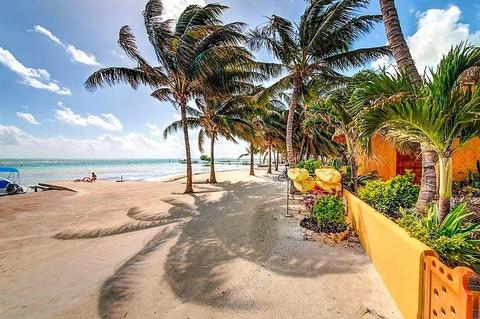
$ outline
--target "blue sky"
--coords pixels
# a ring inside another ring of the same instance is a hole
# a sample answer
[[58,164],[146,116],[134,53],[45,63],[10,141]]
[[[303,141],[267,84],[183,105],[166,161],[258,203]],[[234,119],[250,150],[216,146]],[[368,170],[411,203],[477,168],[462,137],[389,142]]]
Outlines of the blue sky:
[[[125,85],[88,92],[83,87],[84,80],[93,72],[102,66],[114,66],[131,65],[116,44],[119,27],[129,24],[137,37],[140,50],[153,62],[153,53],[146,39],[141,13],[146,0],[91,0],[75,1],[55,0],[33,1],[3,1],[0,13],[0,157],[61,158],[148,158],[183,157],[182,135],[173,136],[165,141],[159,134],[167,124],[179,117],[171,105],[153,100],[145,88],[134,90]],[[427,66],[434,66],[451,45],[467,39],[480,44],[480,6],[469,0],[444,1],[438,0],[396,0],[403,28],[418,66],[422,70]],[[305,7],[305,0],[226,0],[220,2],[230,7],[225,16],[224,21],[244,21],[253,27],[265,21],[265,17],[274,13],[296,21]],[[386,44],[383,26],[379,25],[372,33],[357,43],[357,46],[373,46]],[[237,157],[246,146],[242,143],[235,145],[221,140],[218,149],[218,157]],[[189,3],[203,4],[205,0],[166,0],[167,15],[174,17]],[[378,0],[373,0],[365,13],[379,13]],[[367,68],[387,65],[392,62],[383,58]],[[196,143],[192,142],[193,155],[199,157]],[[257,58],[264,60],[269,57],[260,53]],[[191,138],[197,140],[194,131]]]

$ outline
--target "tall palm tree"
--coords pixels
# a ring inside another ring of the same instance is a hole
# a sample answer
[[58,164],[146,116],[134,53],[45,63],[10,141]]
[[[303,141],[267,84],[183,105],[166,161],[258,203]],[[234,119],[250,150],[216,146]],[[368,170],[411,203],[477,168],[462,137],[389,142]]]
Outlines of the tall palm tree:
[[[444,56],[436,69],[431,71],[431,75],[422,86],[418,86],[407,74],[401,71],[395,75],[390,75],[384,72],[373,76],[370,80],[365,82],[363,89],[356,92],[356,97],[365,108],[359,116],[359,137],[369,147],[373,135],[381,130],[385,136],[400,148],[409,148],[412,143],[419,143],[423,151],[434,151],[439,157],[439,196],[438,205],[440,222],[449,212],[452,193],[452,155],[469,140],[474,137],[480,135],[480,92],[479,85],[469,88],[462,85],[462,75],[471,68],[480,65],[480,48],[463,43],[451,49],[448,54]],[[370,106],[365,107],[365,101],[369,101]]]
[[282,139],[284,139],[285,126],[283,122],[282,112],[284,111],[284,104],[277,100],[271,100],[268,104],[259,110],[259,115],[253,121],[255,125],[260,131],[261,137],[266,145],[267,149],[266,156],[268,156],[268,167],[267,174],[272,174],[272,151],[274,146],[280,144]]
[[[220,136],[236,143],[236,137],[241,130],[249,129],[250,124],[244,119],[251,110],[246,102],[244,96],[236,96],[223,100],[214,100],[207,103],[202,99],[196,99],[196,109],[187,106],[187,121],[188,127],[192,129],[197,128],[201,128],[198,135],[198,143],[200,152],[204,153],[204,141],[206,135],[210,140],[210,174],[209,183],[217,183],[215,171],[215,142]],[[176,132],[182,128],[182,121],[175,121],[164,130],[164,138]]]
[[385,31],[389,45],[398,67],[403,70],[407,75],[411,77],[412,81],[416,83],[421,83],[422,79],[415,65],[415,63],[412,57],[401,28],[400,22],[395,4],[395,0],[379,0],[381,12],[382,13]]
[[[419,85],[422,83],[422,79],[416,67],[402,31],[394,0],[379,0],[388,42],[398,67],[406,73],[411,79],[415,83]],[[438,158],[434,151],[423,150],[422,155],[422,172],[421,187],[418,200],[416,205],[416,209],[421,211],[428,207],[436,195],[436,175],[435,164]]]
[[237,76],[237,70],[242,71],[246,69],[259,69],[263,67],[253,61],[253,55],[239,45],[244,42],[245,37],[242,31],[244,24],[236,22],[225,25],[218,19],[227,7],[217,4],[210,4],[203,7],[195,5],[188,6],[175,24],[172,20],[162,21],[163,6],[161,0],[149,0],[143,14],[149,40],[156,54],[158,66],[153,66],[144,59],[139,52],[133,35],[128,26],[121,27],[119,45],[136,64],[135,68],[117,67],[112,67],[101,69],[89,77],[86,82],[86,87],[92,90],[105,85],[112,86],[121,83],[126,83],[135,88],[141,84],[150,86],[154,91],[151,95],[158,100],[171,102],[180,112],[185,145],[185,150],[187,166],[187,181],[185,193],[193,193],[192,164],[188,129],[187,112],[187,102],[196,97],[206,95],[215,95],[226,88],[220,84],[230,82],[223,79]]
[[249,156],[250,160],[250,170],[249,175],[254,176],[255,176],[254,165],[254,158],[255,154],[259,154],[260,152],[260,148],[254,145],[254,143],[255,142],[251,141],[249,147],[246,148],[246,152],[238,157],[238,160],[243,159],[241,158]]
[[311,0],[299,22],[295,24],[284,18],[275,15],[271,16],[266,24],[255,29],[250,32],[249,44],[252,49],[257,50],[263,48],[267,50],[278,60],[286,75],[271,86],[267,92],[276,93],[280,91],[291,90],[291,96],[286,131],[287,158],[291,167],[295,167],[295,156],[293,148],[293,125],[296,110],[304,93],[309,86],[330,84],[339,81],[343,77],[337,72],[353,67],[358,67],[371,60],[376,59],[390,52],[387,47],[352,49],[353,43],[363,35],[371,30],[383,18],[379,15],[369,15],[359,16],[356,12],[368,4],[368,0],[352,0],[348,1],[336,0]]

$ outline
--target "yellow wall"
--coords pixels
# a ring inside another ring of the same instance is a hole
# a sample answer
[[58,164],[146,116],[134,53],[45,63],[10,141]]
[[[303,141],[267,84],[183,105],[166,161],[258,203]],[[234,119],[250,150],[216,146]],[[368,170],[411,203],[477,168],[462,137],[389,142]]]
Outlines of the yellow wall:
[[367,159],[367,156],[361,155],[357,156],[357,160],[359,164],[359,174],[363,174],[370,171],[376,171],[382,179],[387,180],[396,175],[396,152],[395,148],[382,137],[379,135],[375,135],[372,140],[372,157]]
[[410,237],[406,231],[396,224],[350,193],[345,191],[345,197],[351,225],[357,233],[362,246],[374,265],[391,295],[405,319],[421,319],[423,310],[423,266],[425,256],[434,254],[431,249],[419,241]]
[[455,153],[454,152],[453,159],[453,165],[454,179],[459,180],[465,178],[468,170],[476,171],[476,161],[480,159],[480,138],[475,138],[469,142]]

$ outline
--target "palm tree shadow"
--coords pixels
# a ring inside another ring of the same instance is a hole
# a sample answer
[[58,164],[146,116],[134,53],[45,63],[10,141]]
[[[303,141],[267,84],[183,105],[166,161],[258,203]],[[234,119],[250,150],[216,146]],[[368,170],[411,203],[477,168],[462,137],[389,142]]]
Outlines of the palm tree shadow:
[[[280,185],[273,187],[256,183],[240,182],[227,192],[222,200],[225,206],[218,204],[213,207],[196,203],[200,213],[181,226],[182,231],[178,241],[170,250],[165,266],[166,279],[177,296],[183,302],[194,302],[216,307],[245,308],[256,307],[249,301],[235,299],[234,294],[225,294],[221,289],[229,278],[228,265],[233,259],[240,258],[282,275],[296,277],[314,277],[334,273],[355,272],[357,267],[361,266],[350,250],[350,256],[340,253],[339,248],[312,242],[304,242],[300,232],[292,231],[292,225],[286,225],[278,219],[284,212],[282,205],[284,201],[283,189]],[[259,206],[247,204],[257,198],[271,198]],[[311,254],[311,245],[319,247],[318,254]],[[262,194],[266,191],[272,192],[267,196],[254,194]],[[249,214],[253,218],[247,218],[244,214]]]
[[193,216],[197,211],[196,207],[175,198],[165,198],[160,201],[162,201],[173,206],[165,212],[147,212],[137,207],[132,207],[127,211],[126,215],[132,219],[132,221],[118,226],[101,228],[90,230],[82,230],[78,231],[68,230],[62,231],[52,236],[56,239],[66,240],[79,239],[87,239],[107,237],[117,235],[163,226],[174,223],[181,222]]
[[[284,276],[313,278],[332,273],[353,273],[363,264],[355,256],[360,253],[348,248],[336,246],[332,247],[315,242],[303,241],[302,235],[291,230],[295,227],[279,219],[284,213],[283,188],[279,185],[274,186],[256,183],[241,182],[233,185],[214,201],[207,195],[191,195],[194,201],[193,206],[198,208],[198,212],[176,228],[177,231],[169,232],[164,228],[138,253],[119,268],[102,286],[98,303],[98,312],[103,319],[118,318],[123,307],[134,298],[135,288],[142,289],[139,281],[147,270],[144,262],[169,239],[180,233],[177,241],[169,250],[164,266],[164,277],[174,293],[183,303],[191,302],[219,308],[252,309],[258,306],[250,300],[237,298],[234,291],[225,290],[230,277],[229,264],[235,259],[240,258],[273,272]],[[155,218],[146,214],[137,208],[133,208],[130,213],[134,219],[151,220]],[[271,198],[259,205],[257,198]],[[312,255],[312,246],[319,251]],[[268,196],[260,195],[266,192],[270,192]]]

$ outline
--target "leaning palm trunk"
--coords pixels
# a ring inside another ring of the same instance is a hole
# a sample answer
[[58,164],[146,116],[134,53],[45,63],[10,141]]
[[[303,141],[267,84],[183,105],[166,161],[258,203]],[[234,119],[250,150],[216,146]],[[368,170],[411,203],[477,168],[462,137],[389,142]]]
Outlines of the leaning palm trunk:
[[187,118],[186,111],[186,101],[183,101],[178,104],[180,104],[181,118],[184,138],[186,155],[187,169],[187,181],[185,190],[185,194],[193,193],[192,163],[190,147]]
[[380,0],[380,7],[383,17],[385,30],[390,48],[399,68],[405,70],[414,82],[421,83],[422,81],[410,52],[402,31],[394,0]]
[[[385,30],[389,44],[398,67],[406,72],[413,81],[418,84],[422,84],[422,79],[416,67],[403,34],[400,23],[394,0],[380,0],[380,7],[383,17]],[[434,199],[436,195],[436,178],[435,163],[431,164],[433,158],[435,162],[436,155],[427,152],[422,158],[422,176],[420,194],[415,208],[420,211],[425,209]]]
[[210,157],[211,158],[210,163],[210,176],[209,183],[217,183],[215,171],[215,164],[214,153],[215,137],[216,137],[215,133],[213,133],[211,138],[211,142]]
[[438,203],[439,209],[438,218],[440,223],[443,221],[450,211],[450,202],[452,195],[452,157],[445,157],[439,156],[439,198]]
[[422,152],[422,175],[420,189],[419,197],[416,204],[416,211],[422,212],[429,208],[431,205],[432,200],[436,197],[437,190],[436,179],[436,173],[435,164],[438,160],[438,156],[436,152],[432,151],[426,151],[426,150]]
[[254,167],[254,147],[252,143],[250,146],[250,174],[248,175],[255,176]]
[[358,180],[357,169],[358,169],[356,160],[354,156],[352,156],[350,160],[351,172],[352,189],[354,193],[356,193],[358,188]]
[[296,163],[295,156],[293,148],[293,126],[294,122],[295,112],[297,108],[300,96],[301,84],[301,80],[296,76],[293,82],[293,91],[287,120],[286,137],[287,159],[291,168],[294,168]]
[[271,144],[269,144],[268,147],[268,161],[269,159],[268,165],[268,169],[267,174],[272,174],[272,153]]

